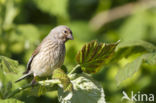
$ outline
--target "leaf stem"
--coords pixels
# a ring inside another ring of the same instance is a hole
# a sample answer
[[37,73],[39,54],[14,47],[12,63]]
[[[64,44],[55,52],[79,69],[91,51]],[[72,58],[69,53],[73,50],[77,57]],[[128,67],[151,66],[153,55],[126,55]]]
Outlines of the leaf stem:
[[69,75],[75,73],[77,69],[81,67],[80,64],[78,64],[71,70],[72,71],[67,74]]

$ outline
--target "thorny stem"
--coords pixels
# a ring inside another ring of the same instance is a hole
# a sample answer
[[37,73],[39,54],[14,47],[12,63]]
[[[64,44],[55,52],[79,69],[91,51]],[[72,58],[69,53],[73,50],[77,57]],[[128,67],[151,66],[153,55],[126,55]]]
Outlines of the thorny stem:
[[55,84],[60,84],[61,83],[60,80],[56,79],[52,79],[52,80],[38,81],[39,82],[35,84],[35,85],[31,83],[28,84],[18,88],[9,94],[6,98],[8,98],[12,97],[16,94],[25,89],[33,86],[42,85],[47,85],[45,86],[52,85],[53,86]]

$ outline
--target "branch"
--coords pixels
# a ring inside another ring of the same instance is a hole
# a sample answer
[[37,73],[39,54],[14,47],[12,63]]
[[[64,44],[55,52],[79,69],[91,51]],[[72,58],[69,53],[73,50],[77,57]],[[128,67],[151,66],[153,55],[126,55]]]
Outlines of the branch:
[[42,85],[47,86],[51,85],[49,86],[54,86],[56,84],[60,84],[61,83],[60,80],[56,79],[52,79],[52,80],[38,81],[38,83],[34,84],[30,83],[21,87],[18,88],[9,94],[6,98],[8,98],[12,97],[16,94],[27,88],[29,88],[33,86]]
[[[28,84],[18,88],[9,94],[6,98],[8,98],[12,97],[23,90],[27,88],[31,88],[30,87],[39,85],[46,86],[50,86],[48,85],[53,86],[56,84],[61,84],[61,81],[58,79],[51,79],[53,80],[49,80],[39,81],[35,84],[30,83]],[[76,72],[79,68],[80,70],[80,65],[79,64],[75,66],[69,74],[69,75]]]
[[144,10],[151,8],[156,7],[156,1],[154,0],[142,0],[140,1],[135,3],[131,3],[118,7],[115,8],[110,10],[104,11],[101,12],[96,15],[90,20],[90,24],[89,24],[92,29],[97,30],[99,29],[106,24],[121,18],[123,18],[127,16],[132,15],[134,12],[135,14],[135,12],[138,7],[140,8],[141,6],[143,11]]

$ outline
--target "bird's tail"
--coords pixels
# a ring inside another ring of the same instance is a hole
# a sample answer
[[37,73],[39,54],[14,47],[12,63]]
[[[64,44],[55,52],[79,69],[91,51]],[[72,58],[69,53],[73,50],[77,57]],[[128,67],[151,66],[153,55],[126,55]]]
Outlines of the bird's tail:
[[28,72],[30,73],[25,74],[17,80],[14,82],[16,83],[20,81],[29,76],[33,73],[32,72]]

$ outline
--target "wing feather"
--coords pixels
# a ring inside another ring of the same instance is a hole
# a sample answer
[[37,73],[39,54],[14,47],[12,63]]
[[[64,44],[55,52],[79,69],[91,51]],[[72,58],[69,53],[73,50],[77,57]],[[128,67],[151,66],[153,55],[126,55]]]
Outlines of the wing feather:
[[35,50],[32,55],[27,64],[27,68],[25,72],[22,74],[26,74],[30,72],[29,71],[31,70],[31,64],[35,56],[39,53],[41,47],[41,43]]

